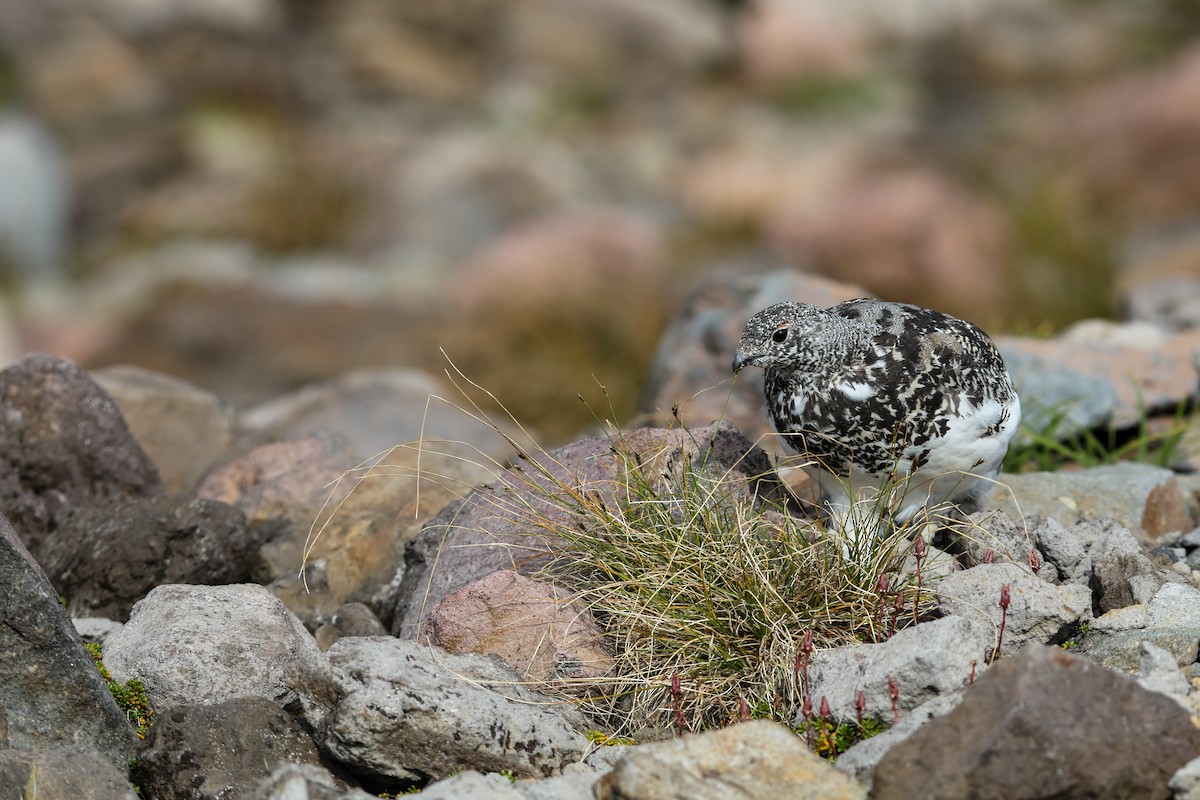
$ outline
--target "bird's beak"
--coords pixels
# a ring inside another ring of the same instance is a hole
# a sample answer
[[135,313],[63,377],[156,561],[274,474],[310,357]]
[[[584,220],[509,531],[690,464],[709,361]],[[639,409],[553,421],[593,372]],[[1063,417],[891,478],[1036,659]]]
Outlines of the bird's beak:
[[761,357],[758,355],[751,355],[739,350],[735,355],[732,365],[732,372],[736,375],[745,367],[753,364]]

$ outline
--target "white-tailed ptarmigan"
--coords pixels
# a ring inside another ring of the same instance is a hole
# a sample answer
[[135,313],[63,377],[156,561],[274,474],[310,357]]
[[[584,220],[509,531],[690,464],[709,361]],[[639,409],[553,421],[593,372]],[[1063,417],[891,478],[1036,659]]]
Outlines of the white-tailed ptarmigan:
[[826,511],[839,529],[869,527],[850,523],[850,515],[883,497],[885,516],[898,523],[954,506],[969,514],[997,474],[1020,421],[1020,401],[1001,357],[987,335],[969,322],[913,305],[858,298],[827,309],[796,302],[777,303],[757,313],[746,323],[733,363],[734,374],[751,365],[765,369],[765,397],[771,421],[788,445],[807,460],[801,465],[814,478],[824,497]]

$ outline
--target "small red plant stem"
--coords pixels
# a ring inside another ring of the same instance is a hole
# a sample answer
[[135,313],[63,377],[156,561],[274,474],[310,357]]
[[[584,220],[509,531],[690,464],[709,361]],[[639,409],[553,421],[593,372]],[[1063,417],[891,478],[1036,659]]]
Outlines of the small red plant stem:
[[1041,557],[1037,549],[1034,548],[1029,551],[1029,561],[1031,569],[1034,574],[1038,574],[1042,565]]
[[993,660],[998,657],[1002,646],[1006,625],[1007,612],[1011,601],[1010,584],[1006,583],[1001,585],[999,604],[1002,611],[995,656],[993,656]]
[[857,692],[855,703],[856,717],[857,725],[861,730],[863,723],[863,717],[866,706],[866,698],[865,693],[862,689]]
[[923,577],[922,566],[927,550],[924,538],[922,536],[918,536],[915,543],[913,552],[916,563],[916,572],[917,590],[914,598],[912,615],[913,623],[917,625],[918,619],[920,602],[923,584]]
[[890,675],[887,680],[888,691],[893,715],[893,726],[899,722],[898,704],[899,692],[898,686]]
[[686,722],[681,707],[681,697],[682,693],[681,680],[678,674],[672,675],[671,694],[676,726],[677,735],[682,736],[687,729]]

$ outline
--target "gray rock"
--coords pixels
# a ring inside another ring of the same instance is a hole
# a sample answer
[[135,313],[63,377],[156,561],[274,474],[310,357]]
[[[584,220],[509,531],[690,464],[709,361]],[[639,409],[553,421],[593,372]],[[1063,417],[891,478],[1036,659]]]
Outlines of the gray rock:
[[593,788],[600,776],[596,773],[582,768],[578,771],[571,769],[563,774],[538,780],[520,780],[514,783],[514,787],[523,800],[593,800],[594,796]]
[[56,592],[6,520],[0,516],[0,614],[0,654],[0,746],[26,751],[78,745],[91,745],[124,774],[137,739],[123,711],[116,704],[74,628]]
[[234,410],[212,393],[170,376],[133,366],[114,366],[93,372],[93,377],[114,398],[136,439],[156,466],[164,486],[171,492],[192,491],[206,472],[234,443]]
[[378,796],[370,794],[360,789],[343,788],[326,769],[306,764],[284,762],[279,764],[251,790],[244,795],[249,800],[377,800]]
[[588,744],[582,733],[588,725],[571,705],[554,702],[524,686],[518,675],[499,660],[476,655],[454,655],[410,641],[385,637],[340,639],[328,650],[329,670],[312,674],[302,697],[307,717],[314,722],[321,751],[358,773],[379,781],[402,782],[444,777],[461,768],[486,772],[512,771],[519,776],[545,776],[558,773],[568,764],[582,759]]
[[103,644],[111,634],[123,627],[121,622],[100,617],[72,617],[72,623],[84,642],[93,642]]
[[1200,650],[1200,590],[1189,584],[1165,583],[1144,606],[1144,615],[1139,612],[1143,606],[1129,606],[1132,612],[1121,616],[1126,622],[1114,625],[1113,611],[1097,619],[1097,623],[1079,645],[1078,652],[1106,667],[1137,675],[1141,671],[1143,643],[1147,643],[1170,654],[1178,667],[1194,663]]
[[495,773],[484,774],[474,770],[466,770],[429,785],[415,796],[423,800],[458,800],[462,798],[471,798],[475,800],[523,800],[524,796],[515,788],[513,781],[502,775]]
[[[1104,425],[1117,408],[1118,398],[1115,388],[1106,378],[1074,371],[1057,362],[1026,352],[1021,348],[999,339],[998,346],[1022,402],[1023,428],[1040,432],[1049,431],[1059,439]],[[1026,434],[1018,433],[1018,442]]]
[[31,552],[38,558],[42,539],[64,522],[74,508],[92,504],[97,498],[154,496],[164,491],[155,468],[132,436],[115,402],[87,373],[68,360],[44,355],[32,355],[0,372],[0,456],[0,509],[25,541]]
[[242,795],[268,777],[279,764],[287,762],[319,767],[320,759],[313,741],[293,718],[271,701],[261,697],[242,697],[206,706],[177,706],[157,715],[137,758],[136,779],[145,795],[162,800],[219,800]]
[[1033,645],[1011,657],[997,660],[966,694],[961,704],[944,716],[931,720],[886,754],[875,771],[872,797],[876,800],[962,798],[1018,800],[1052,797],[1169,798],[1168,779],[1200,750],[1200,731],[1193,726],[1187,713],[1171,699],[1143,689],[1132,680],[1056,648]]
[[78,507],[42,541],[40,561],[54,585],[67,599],[70,613],[126,620],[134,604],[155,587],[164,584],[224,584],[246,582],[252,578],[253,558],[264,531],[248,524],[243,513],[226,504],[177,494],[162,497],[99,499],[90,505]]
[[815,653],[809,671],[809,689],[814,707],[818,707],[822,698],[827,699],[834,719],[840,722],[853,722],[856,718],[855,702],[859,691],[864,692],[866,700],[865,714],[890,724],[894,717],[888,682],[893,681],[900,693],[895,704],[901,716],[938,695],[954,692],[967,684],[972,674],[982,673],[994,641],[990,632],[962,617],[945,617],[901,630],[885,642],[844,647]]
[[965,564],[971,566],[991,561],[1009,561],[1020,564],[1028,564],[1030,551],[1039,547],[1034,521],[1027,517],[1011,517],[1001,511],[978,511],[971,515],[968,523],[957,528],[956,545]]
[[1128,287],[1125,291],[1121,301],[1129,318],[1167,326],[1176,330],[1200,328],[1200,278],[1192,276],[1178,276],[1149,281]]
[[353,602],[342,605],[334,614],[330,622],[323,625],[313,634],[320,649],[324,651],[340,638],[352,636],[385,636],[389,633],[370,608],[363,603]]
[[1191,707],[1187,699],[1190,686],[1173,654],[1147,641],[1143,641],[1139,648],[1139,671],[1136,677],[1137,682],[1145,689],[1167,695],[1181,704],[1190,713]]
[[[1011,655],[1029,643],[1058,644],[1091,618],[1092,593],[1087,586],[1078,584],[1055,585],[1038,578],[1029,569],[1009,562],[979,565],[944,577],[934,588],[942,614],[959,616],[981,625],[983,630],[996,641],[1002,616],[1005,620],[1003,640],[999,642],[999,656]],[[1003,615],[999,602],[1004,584],[1009,586],[1009,607]]]
[[1142,529],[1150,497],[1160,487],[1173,481],[1176,476],[1171,470],[1147,464],[1124,461],[1118,464],[1094,467],[1073,472],[1006,474],[984,500],[983,509],[1002,509],[1011,519],[1021,519],[1023,515],[1050,518],[1067,527],[1084,520],[1097,521],[1110,518],[1129,529]]
[[1091,572],[1091,559],[1083,537],[1066,528],[1054,518],[1036,518],[1036,523],[1026,518],[1027,524],[1036,525],[1036,535],[1037,547],[1050,567],[1054,569],[1061,580],[1079,583],[1087,583]]
[[51,800],[139,800],[129,781],[126,768],[119,768],[90,745],[73,745],[34,751],[0,750],[0,785],[10,796],[30,800],[38,798]]
[[311,669],[322,657],[310,635],[285,605],[260,585],[240,584],[225,586],[164,585],[156,588],[135,606],[126,625],[108,639],[104,661],[118,681],[141,678],[152,705],[161,713],[177,706],[212,704],[247,696],[264,697],[286,708],[297,699],[293,685],[299,670]]
[[837,758],[836,767],[860,781],[869,788],[873,785],[874,772],[879,762],[889,750],[907,738],[921,726],[933,718],[943,716],[959,705],[967,688],[962,690],[938,695],[901,716],[899,722],[881,733],[856,743]]
[[725,800],[730,797],[763,800],[787,797],[796,800],[846,800],[866,797],[866,790],[861,784],[811,753],[802,740],[784,726],[768,721],[749,721],[707,733],[636,746],[600,781],[595,790],[596,800],[668,800],[673,797],[694,800]]
[[67,224],[70,211],[70,188],[60,151],[45,130],[28,118],[12,114],[0,115],[0,173],[6,177],[0,185],[0,267],[8,267],[20,279],[45,281],[60,277],[65,271],[63,256],[67,246]]

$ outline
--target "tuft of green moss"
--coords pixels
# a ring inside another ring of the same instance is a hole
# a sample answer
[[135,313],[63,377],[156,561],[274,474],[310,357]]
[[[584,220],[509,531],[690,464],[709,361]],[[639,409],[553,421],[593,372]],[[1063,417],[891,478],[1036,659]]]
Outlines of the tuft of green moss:
[[102,644],[90,642],[84,644],[95,663],[98,671],[118,705],[126,714],[139,739],[145,739],[152,721],[154,711],[146,694],[144,686],[140,679],[131,679],[122,684],[115,680],[103,662]]

